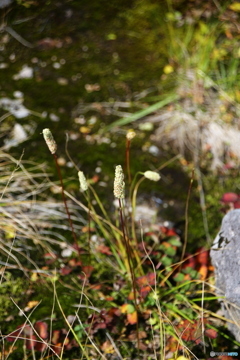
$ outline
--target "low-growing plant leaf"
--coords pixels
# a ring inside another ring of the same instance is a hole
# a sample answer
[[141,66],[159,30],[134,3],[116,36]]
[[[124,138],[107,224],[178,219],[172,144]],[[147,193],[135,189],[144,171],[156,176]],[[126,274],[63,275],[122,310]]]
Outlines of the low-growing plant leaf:
[[135,312],[129,313],[127,315],[127,319],[129,324],[133,325],[137,323],[138,320],[137,311],[133,311]]
[[163,256],[161,259],[162,264],[166,267],[171,265],[173,260],[174,259],[172,259],[167,256]]
[[179,247],[182,245],[179,237],[177,236],[173,237],[171,237],[168,241],[171,245]]
[[174,280],[177,282],[181,282],[184,281],[185,275],[182,273],[178,273],[174,276]]

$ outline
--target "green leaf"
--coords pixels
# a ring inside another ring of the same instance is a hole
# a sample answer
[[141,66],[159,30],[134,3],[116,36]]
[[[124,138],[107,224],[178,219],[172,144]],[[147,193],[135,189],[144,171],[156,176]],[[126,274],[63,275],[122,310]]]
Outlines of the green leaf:
[[117,126],[120,126],[128,124],[140,119],[154,112],[168,104],[173,101],[177,100],[179,97],[179,95],[174,94],[148,107],[133,114],[128,117],[125,117],[120,119],[105,127],[102,131],[104,134],[107,130],[108,131]]
[[166,256],[165,256],[161,258],[161,261],[162,263],[165,267],[171,265],[172,263],[172,259]]
[[175,249],[172,247],[168,247],[167,249],[166,247],[164,251],[166,255],[170,256],[174,256],[176,253],[176,249]]
[[174,280],[177,282],[182,282],[184,279],[184,275],[185,274],[179,273],[174,276]]
[[175,237],[176,236],[172,237],[169,239],[168,240],[168,241],[171,245],[179,247],[181,246],[181,242],[179,238],[177,236]]

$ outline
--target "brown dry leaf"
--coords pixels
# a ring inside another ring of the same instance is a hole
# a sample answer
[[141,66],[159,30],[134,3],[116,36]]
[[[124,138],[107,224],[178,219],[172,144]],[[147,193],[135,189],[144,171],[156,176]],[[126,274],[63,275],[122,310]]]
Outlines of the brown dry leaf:
[[101,86],[97,83],[93,84],[86,84],[85,87],[86,91],[90,93],[95,91],[99,91],[101,88]]
[[104,353],[109,354],[113,354],[115,351],[110,341],[108,340],[106,341],[102,344],[101,349]]

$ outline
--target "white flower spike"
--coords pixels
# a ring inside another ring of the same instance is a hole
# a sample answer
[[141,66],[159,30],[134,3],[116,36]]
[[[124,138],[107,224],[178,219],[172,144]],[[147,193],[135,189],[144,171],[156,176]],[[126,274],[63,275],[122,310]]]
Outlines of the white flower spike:
[[124,197],[125,187],[124,176],[123,171],[121,165],[117,165],[115,171],[114,188],[114,196],[119,199],[123,199]]

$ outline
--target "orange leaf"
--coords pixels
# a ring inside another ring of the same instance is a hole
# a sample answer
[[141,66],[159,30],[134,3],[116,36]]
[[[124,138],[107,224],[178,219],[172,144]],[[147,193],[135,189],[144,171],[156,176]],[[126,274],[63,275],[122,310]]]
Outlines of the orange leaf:
[[138,286],[142,287],[140,286],[154,285],[155,283],[155,273],[150,273],[148,274],[137,278],[136,281],[138,285]]
[[207,276],[208,272],[208,267],[206,265],[202,265],[198,271],[201,277],[201,280],[205,280]]
[[137,313],[135,310],[133,313],[129,314],[127,314],[127,319],[129,323],[129,324],[133,325],[137,323],[138,319]]

